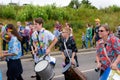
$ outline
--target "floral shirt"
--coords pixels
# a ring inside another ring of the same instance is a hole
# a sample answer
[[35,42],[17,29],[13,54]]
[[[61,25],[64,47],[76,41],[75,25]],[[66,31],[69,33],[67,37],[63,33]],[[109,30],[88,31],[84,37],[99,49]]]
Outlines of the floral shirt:
[[[119,39],[113,35],[109,35],[107,40],[106,43],[101,39],[98,41],[97,42],[96,48],[97,54],[97,56],[98,54],[101,60],[102,65],[102,69],[104,70],[108,67],[110,66],[110,61],[108,59],[107,57],[106,59],[105,52],[107,52],[107,55],[111,61],[112,62],[114,62],[119,54],[120,54],[120,39]],[[118,65],[118,68],[120,68],[120,62]],[[105,47],[106,51],[104,49]]]
[[16,38],[18,37],[12,36],[11,39],[8,44],[8,54],[16,54],[16,56],[8,56],[7,59],[9,60],[10,59],[15,60],[16,59],[20,59],[22,55],[21,44],[19,40]]

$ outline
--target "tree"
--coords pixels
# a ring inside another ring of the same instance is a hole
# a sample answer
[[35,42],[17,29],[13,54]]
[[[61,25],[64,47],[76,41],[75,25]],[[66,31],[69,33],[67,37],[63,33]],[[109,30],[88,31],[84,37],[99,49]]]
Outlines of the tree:
[[82,4],[90,5],[92,4],[88,1],[90,0],[82,0],[81,3]]
[[82,0],[80,6],[80,7],[89,8],[96,9],[96,7],[92,5],[91,4],[89,1],[90,0]]
[[68,7],[73,8],[77,8],[81,5],[80,4],[79,0],[71,0],[71,1],[68,6]]

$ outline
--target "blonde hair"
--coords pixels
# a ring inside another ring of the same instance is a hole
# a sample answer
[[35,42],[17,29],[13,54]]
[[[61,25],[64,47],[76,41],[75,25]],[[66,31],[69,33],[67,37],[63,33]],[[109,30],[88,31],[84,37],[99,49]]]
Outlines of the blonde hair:
[[67,32],[70,36],[71,32],[70,28],[63,28],[63,30],[61,31],[66,32]]

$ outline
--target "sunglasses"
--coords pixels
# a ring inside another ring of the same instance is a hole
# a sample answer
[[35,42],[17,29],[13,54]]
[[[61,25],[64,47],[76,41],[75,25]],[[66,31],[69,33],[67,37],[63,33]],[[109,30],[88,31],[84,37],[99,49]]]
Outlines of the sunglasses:
[[66,32],[61,32],[64,33],[68,33]]
[[98,30],[98,32],[104,32],[106,30]]

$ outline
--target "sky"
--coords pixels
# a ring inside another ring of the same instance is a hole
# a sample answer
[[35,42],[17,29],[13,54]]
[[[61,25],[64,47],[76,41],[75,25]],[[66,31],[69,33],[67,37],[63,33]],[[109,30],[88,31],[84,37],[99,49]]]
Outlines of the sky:
[[[49,4],[53,4],[54,3],[58,6],[67,6],[70,2],[72,0],[0,0],[0,4],[7,4],[11,2],[15,3],[19,3],[20,5],[25,4],[30,4],[43,6]],[[113,5],[115,5],[120,6],[120,0],[88,0],[92,3],[91,4],[98,8],[102,8],[107,7]],[[83,0],[78,0],[81,1]]]

